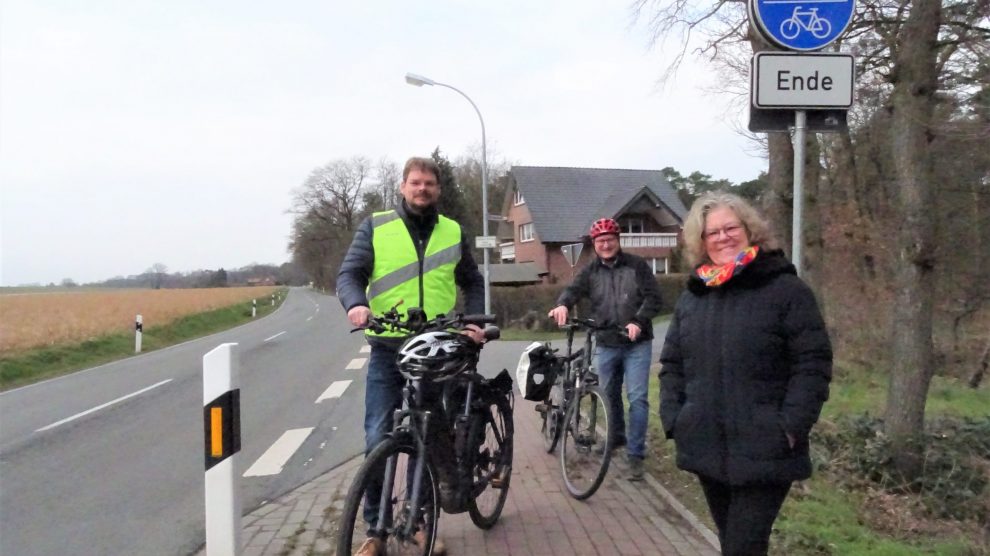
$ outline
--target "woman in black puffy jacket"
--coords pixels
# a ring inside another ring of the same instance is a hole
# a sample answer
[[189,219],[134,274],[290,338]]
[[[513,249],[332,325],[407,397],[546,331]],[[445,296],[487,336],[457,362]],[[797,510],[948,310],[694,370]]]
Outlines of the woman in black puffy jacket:
[[741,198],[721,191],[703,195],[692,205],[683,233],[687,259],[695,268],[678,303],[661,352],[661,419],[667,437],[675,440],[678,467],[698,476],[719,535],[723,555],[766,555],[772,526],[793,481],[811,477],[808,436],[828,395],[832,361],[831,345],[813,293],[773,242],[766,222]]

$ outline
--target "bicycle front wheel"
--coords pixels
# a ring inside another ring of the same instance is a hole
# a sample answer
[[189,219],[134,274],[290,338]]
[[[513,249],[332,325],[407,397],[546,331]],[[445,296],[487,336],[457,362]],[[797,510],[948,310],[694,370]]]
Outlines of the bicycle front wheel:
[[561,432],[561,451],[560,458],[562,473],[565,485],[571,496],[582,501],[593,495],[602,483],[610,465],[612,446],[609,431],[612,422],[610,406],[602,389],[596,385],[586,385],[576,393],[577,397],[568,408]]
[[[387,438],[372,450],[359,469],[349,490],[344,508],[338,523],[337,556],[352,556],[370,536],[378,539],[385,553],[429,556],[433,551],[440,509],[438,487],[434,470],[427,460],[424,464],[418,501],[412,501],[414,471],[418,454],[411,438],[403,440]],[[387,491],[384,508],[381,512],[382,490]],[[412,507],[418,507],[417,516],[413,516]],[[406,527],[414,518],[416,522],[411,528]]]
[[489,529],[496,523],[502,511],[508,495],[512,469],[513,445],[513,423],[511,407],[508,400],[500,397],[492,401],[480,417],[477,426],[483,427],[483,431],[479,431],[481,440],[477,453],[473,454],[474,462],[472,471],[474,486],[474,497],[468,504],[469,517],[476,526],[483,529]]

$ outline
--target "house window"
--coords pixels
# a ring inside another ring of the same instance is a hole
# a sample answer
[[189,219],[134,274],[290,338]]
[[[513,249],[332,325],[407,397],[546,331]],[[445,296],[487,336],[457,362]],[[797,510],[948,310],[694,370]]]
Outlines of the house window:
[[523,195],[520,190],[517,189],[514,194],[514,205],[520,205],[525,203],[525,201]]
[[534,238],[534,234],[533,223],[527,223],[519,226],[519,239],[521,242],[532,241]]
[[642,217],[628,217],[620,219],[619,224],[622,233],[644,233],[644,225]]

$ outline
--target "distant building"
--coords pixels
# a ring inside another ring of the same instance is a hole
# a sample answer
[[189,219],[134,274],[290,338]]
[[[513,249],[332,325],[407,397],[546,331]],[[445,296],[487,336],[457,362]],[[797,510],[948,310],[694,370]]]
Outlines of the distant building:
[[[551,283],[572,278],[575,269],[587,263],[594,254],[587,234],[591,224],[599,218],[608,217],[615,219],[622,229],[621,246],[624,251],[641,256],[650,263],[655,273],[670,272],[670,259],[677,246],[687,210],[672,187],[659,171],[647,170],[515,166],[509,171],[510,181],[501,213],[507,220],[500,222],[496,234],[500,242],[498,259],[503,266],[527,263],[525,271]],[[575,243],[584,244],[580,256],[572,270],[560,247]],[[492,271],[493,282],[496,275],[522,276],[522,270],[515,272],[507,268]]]
[[274,277],[269,276],[261,278],[247,278],[247,286],[272,286],[276,285],[276,281]]

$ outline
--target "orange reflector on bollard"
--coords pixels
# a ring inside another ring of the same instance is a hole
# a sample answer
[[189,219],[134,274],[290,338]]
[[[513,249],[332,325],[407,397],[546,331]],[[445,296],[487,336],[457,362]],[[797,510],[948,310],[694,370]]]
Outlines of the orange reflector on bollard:
[[218,407],[211,407],[211,455],[214,457],[221,457],[223,454],[223,430],[222,408]]
[[205,405],[203,410],[204,432],[204,447],[205,465],[207,470],[236,453],[240,450],[239,390],[235,389],[224,393]]

